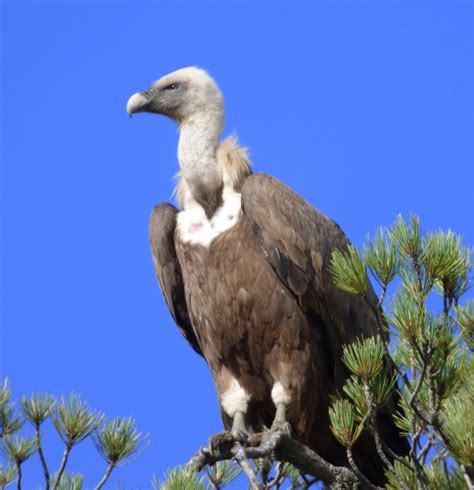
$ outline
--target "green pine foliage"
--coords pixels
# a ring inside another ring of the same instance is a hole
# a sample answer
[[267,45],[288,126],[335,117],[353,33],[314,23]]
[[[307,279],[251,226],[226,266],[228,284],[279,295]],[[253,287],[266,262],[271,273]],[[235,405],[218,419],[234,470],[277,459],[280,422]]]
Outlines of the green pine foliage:
[[[199,472],[188,466],[180,466],[168,471],[162,481],[154,475],[152,482],[153,490],[220,490],[227,487],[237,480],[237,488],[246,487],[245,478],[240,467],[233,461],[219,461]],[[318,482],[315,478],[309,478],[290,464],[276,461],[272,461],[267,458],[262,458],[255,461],[252,466],[255,472],[260,475],[261,489],[288,490],[306,490]]]
[[[383,445],[377,449],[382,461],[387,463],[388,488],[398,489],[439,488],[473,488],[474,476],[474,366],[472,358],[474,331],[474,300],[463,301],[463,295],[470,289],[472,277],[472,250],[464,245],[461,237],[450,231],[423,232],[418,216],[411,216],[408,221],[399,216],[391,228],[378,230],[372,240],[368,238],[363,255],[352,246],[345,252],[335,250],[332,255],[331,270],[335,284],[341,289],[364,297],[378,321],[379,336],[367,339],[360,339],[344,348],[343,360],[351,376],[347,380],[340,398],[335,399],[330,410],[331,429],[340,443],[350,448],[357,420],[376,438],[378,429],[375,415],[390,398],[393,389],[398,388],[399,396],[395,422],[402,433],[409,437],[412,448],[410,454],[403,458],[394,457]],[[380,301],[375,305],[368,293],[367,270],[379,286]],[[390,334],[390,343],[386,337],[387,327]]]
[[11,397],[12,395],[8,379],[5,379],[0,389],[0,439],[15,433],[20,430],[24,422],[22,418],[17,413],[14,406],[11,402]]
[[139,456],[146,446],[148,438],[137,431],[133,418],[129,417],[124,419],[118,417],[112,420],[108,420],[94,433],[93,438],[95,444],[99,452],[106,462],[114,466],[123,466],[131,462]]
[[206,486],[203,475],[202,477],[195,470],[179,466],[167,472],[165,482],[160,482],[155,476],[152,481],[153,490],[206,490]]
[[378,337],[374,337],[362,340],[358,340],[344,349],[343,357],[343,361],[346,366],[354,375],[367,381],[375,377],[380,374],[384,367],[383,351],[381,339]]
[[16,475],[17,471],[16,467],[14,465],[10,464],[0,464],[0,490],[2,490],[12,483]]
[[21,406],[21,410],[25,418],[35,426],[40,426],[51,413],[52,408],[55,403],[54,397],[40,393],[36,393],[31,395],[29,398],[25,396],[22,397]]
[[[64,472],[62,475],[58,484],[58,490],[82,490],[84,482],[84,475],[77,473],[78,474],[68,473]],[[57,482],[58,474],[55,474],[52,479],[53,482]]]
[[[74,446],[89,438],[93,438],[99,453],[108,463],[101,480],[94,488],[98,490],[108,481],[113,469],[131,462],[146,448],[147,438],[138,431],[132,418],[116,418],[111,421],[104,421],[103,415],[88,408],[87,403],[74,393],[67,398],[62,397],[58,400],[52,395],[36,393],[29,397],[23,396],[20,402],[13,402],[9,383],[6,379],[0,387],[0,490],[15,483],[18,490],[22,488],[23,463],[31,458],[39,458],[44,477],[41,488],[48,490],[82,490],[85,477],[81,474],[71,474],[66,471],[69,460],[70,453]],[[43,425],[49,421],[54,425],[65,446],[63,456],[58,470],[51,474],[43,452],[44,442],[42,432]]]
[[330,408],[329,414],[331,425],[331,430],[340,443],[347,447],[351,447],[355,443],[363,428],[363,425],[361,417],[357,415],[355,406],[348,399],[337,399]]
[[470,300],[465,302],[464,306],[460,305],[455,306],[455,310],[457,318],[458,324],[461,330],[461,334],[464,340],[468,346],[471,352],[474,350],[474,301]]
[[238,477],[240,473],[240,469],[234,462],[228,461],[224,461],[222,462],[218,462],[211,467],[206,468],[206,475],[210,487],[218,489],[230,484]]
[[4,436],[2,451],[6,459],[14,462],[18,465],[20,465],[31,457],[37,450],[35,438],[20,437],[15,435],[10,435],[5,437]]
[[336,250],[333,253],[333,259],[331,263],[330,270],[333,276],[335,284],[341,289],[348,292],[361,295],[367,294],[368,285],[367,268],[358,249],[350,245],[346,253]]
[[88,408],[86,403],[80,397],[75,394],[71,394],[67,400],[63,396],[52,414],[52,421],[59,435],[67,447],[72,447],[88,437],[98,429],[104,417],[102,414],[91,412]]

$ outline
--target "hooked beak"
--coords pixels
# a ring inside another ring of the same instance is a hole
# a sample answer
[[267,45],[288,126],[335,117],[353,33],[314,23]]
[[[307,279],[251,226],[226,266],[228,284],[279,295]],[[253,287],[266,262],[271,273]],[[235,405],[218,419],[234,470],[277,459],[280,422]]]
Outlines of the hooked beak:
[[147,91],[141,91],[143,92],[138,92],[132,95],[128,100],[126,109],[128,114],[131,117],[135,113],[141,112],[145,112],[150,101],[150,93]]

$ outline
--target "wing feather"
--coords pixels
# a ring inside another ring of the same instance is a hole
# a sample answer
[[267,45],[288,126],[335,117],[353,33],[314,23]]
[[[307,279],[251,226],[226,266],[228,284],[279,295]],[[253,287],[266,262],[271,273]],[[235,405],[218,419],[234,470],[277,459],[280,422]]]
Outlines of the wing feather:
[[[335,248],[346,251],[350,242],[336,223],[314,208],[305,200],[281,182],[269,175],[256,173],[247,178],[242,189],[242,210],[251,222],[258,237],[264,254],[285,286],[297,297],[302,308],[310,315],[318,319],[318,324],[324,325],[331,350],[334,367],[334,381],[340,389],[346,376],[341,360],[343,346],[352,342],[358,337],[369,337],[377,334],[377,323],[373,312],[364,299],[359,296],[341,291],[334,285],[329,269],[332,252]],[[406,440],[400,436],[391,418],[386,416],[395,411],[398,397],[396,391],[383,409],[380,415],[381,429],[389,446],[399,454],[407,453],[409,447]],[[375,292],[370,288],[369,293],[371,302],[377,300]]]
[[[314,313],[334,329],[328,336],[336,336],[339,346],[353,342],[357,336],[370,336],[376,334],[377,328],[373,313],[362,298],[339,290],[334,284],[328,269],[333,249],[345,250],[350,243],[338,225],[323,214],[315,209],[305,200],[277,179],[265,174],[253,174],[247,178],[242,190],[242,205],[244,213],[251,220],[265,254],[280,278],[293,293],[298,297],[303,308]],[[370,294],[376,297],[372,290]]]
[[163,295],[175,322],[182,334],[198,354],[203,355],[189,317],[185,299],[184,285],[180,266],[176,254],[174,238],[176,223],[177,208],[167,203],[162,203],[154,208],[150,218],[149,235],[152,254],[155,269]]

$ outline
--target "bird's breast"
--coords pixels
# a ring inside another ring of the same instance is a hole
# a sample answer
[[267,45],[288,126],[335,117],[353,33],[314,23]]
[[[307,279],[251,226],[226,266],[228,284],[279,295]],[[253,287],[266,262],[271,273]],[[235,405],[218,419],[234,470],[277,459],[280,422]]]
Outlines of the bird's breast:
[[178,213],[177,220],[177,237],[181,242],[186,243],[203,246],[209,248],[214,239],[234,226],[239,221],[241,214],[241,194],[229,189],[224,189],[223,194],[223,202],[211,218],[207,217],[203,207],[198,203],[194,201],[186,206],[183,210]]

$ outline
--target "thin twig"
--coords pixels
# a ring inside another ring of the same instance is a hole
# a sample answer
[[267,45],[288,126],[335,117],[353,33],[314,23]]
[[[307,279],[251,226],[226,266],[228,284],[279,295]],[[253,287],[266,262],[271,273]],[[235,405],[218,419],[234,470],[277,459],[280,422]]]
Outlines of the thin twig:
[[417,430],[416,427],[416,422],[414,417],[412,420],[412,446],[410,450],[409,455],[410,459],[415,457],[419,439],[423,432],[423,430],[420,426]]
[[413,406],[420,390],[426,374],[427,367],[427,363],[425,359],[424,358],[422,359],[423,363],[422,368],[417,380],[417,382],[415,386],[415,388],[411,394],[408,402],[411,409]]
[[67,443],[64,451],[60,466],[55,479],[53,487],[53,490],[57,490],[59,486],[61,478],[64,472],[68,459],[70,452],[72,447],[70,443]]
[[281,462],[280,461],[277,465],[277,470],[274,478],[267,482],[266,486],[268,487],[266,488],[270,488],[273,486],[277,486],[280,484],[280,480],[284,477],[284,468],[285,464]]
[[363,382],[365,398],[367,403],[369,419],[370,419],[372,427],[371,427],[375,442],[377,452],[379,456],[383,462],[390,471],[395,474],[395,470],[393,466],[386,456],[383,449],[380,435],[378,431],[377,423],[376,418],[376,413],[371,395],[369,386],[367,380],[364,379]]
[[247,456],[245,450],[240,443],[236,443],[232,451],[237,462],[240,466],[246,475],[250,483],[250,488],[253,490],[263,490],[262,484],[258,480],[256,473],[248,461]]
[[255,463],[259,473],[260,473],[262,482],[265,488],[268,488],[268,484],[267,486],[268,481],[269,473],[271,470],[271,465],[268,459],[269,458],[259,458]]
[[100,490],[107,481],[111,474],[115,466],[113,463],[109,463],[109,464],[105,473],[100,481],[97,485],[94,490]]
[[364,392],[368,409],[368,413],[371,424],[370,428],[374,439],[377,453],[384,464],[394,476],[401,488],[406,489],[407,488],[402,479],[384,452],[384,445],[378,429],[377,418],[377,411],[372,399],[369,386],[367,380],[363,380]]
[[425,466],[426,458],[430,449],[433,447],[433,438],[434,438],[433,434],[429,434],[428,439],[424,446],[423,446],[418,454],[417,458],[421,466]]
[[432,372],[432,367],[430,363],[427,368],[428,392],[428,399],[430,411],[430,421],[432,425],[436,426],[438,417],[438,408],[436,404],[436,395],[435,391],[434,378]]
[[313,485],[317,483],[319,480],[319,479],[315,477],[316,478],[309,479],[311,480],[307,479],[305,481],[307,488],[309,488]]
[[387,291],[387,286],[385,283],[382,287],[381,294],[378,300],[377,307],[380,311]]
[[413,265],[418,283],[418,286],[420,294],[423,293],[424,288],[423,287],[423,281],[421,272],[421,268],[418,257],[416,254],[411,256]]
[[360,470],[354,460],[351,447],[350,446],[346,448],[347,459],[352,470],[357,476],[361,482],[364,482],[367,487],[371,489],[377,489],[381,488],[372,484],[365,476]]
[[[424,478],[423,471],[416,456],[416,452],[418,444],[419,439],[423,431],[422,425],[416,430],[416,419],[417,418],[413,417],[411,423],[412,445],[409,454],[410,459],[414,462],[415,466],[415,472],[417,480],[418,485],[421,489]],[[421,372],[419,375],[415,388],[409,399],[409,406],[415,405],[414,404],[417,396],[419,392],[423,382],[425,376],[427,364],[425,357],[423,355],[422,360],[423,364]]]
[[16,464],[17,472],[17,490],[21,490],[21,483],[22,477],[21,462],[20,464],[17,460]]
[[50,476],[44,455],[42,448],[41,441],[40,424],[35,422],[35,426],[36,444],[38,449],[38,453],[39,457],[42,467],[45,479],[45,490],[49,490],[50,486]]
[[468,488],[468,490],[474,490],[474,486],[469,475],[468,474],[466,469],[464,465],[460,465],[461,473],[462,471],[463,476]]
[[308,479],[306,475],[300,471],[299,472],[299,473],[304,482],[305,486],[304,489],[308,488],[312,485],[318,481],[318,479],[316,478]]

